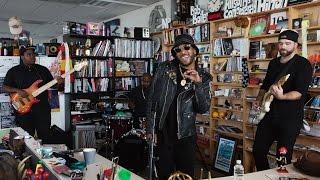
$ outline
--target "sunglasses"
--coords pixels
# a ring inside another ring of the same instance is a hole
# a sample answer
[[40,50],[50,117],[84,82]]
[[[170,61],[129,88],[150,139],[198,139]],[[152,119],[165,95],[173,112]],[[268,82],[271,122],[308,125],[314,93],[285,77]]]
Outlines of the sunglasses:
[[191,49],[189,48],[193,47],[189,44],[185,45],[182,45],[182,47],[180,46],[176,47],[173,49],[176,53],[180,53],[182,50],[182,48],[187,51]]

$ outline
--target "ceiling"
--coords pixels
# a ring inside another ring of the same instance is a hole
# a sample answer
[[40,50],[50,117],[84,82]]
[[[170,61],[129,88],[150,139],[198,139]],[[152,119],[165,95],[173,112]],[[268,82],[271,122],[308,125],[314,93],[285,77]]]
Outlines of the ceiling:
[[13,16],[17,16],[22,19],[23,29],[29,31],[32,38],[37,42],[54,38],[62,34],[62,28],[65,21],[73,21],[82,23],[91,22],[100,22],[131,11],[148,6],[162,0],[0,0],[0,37],[4,38],[11,37],[8,25],[8,19]]

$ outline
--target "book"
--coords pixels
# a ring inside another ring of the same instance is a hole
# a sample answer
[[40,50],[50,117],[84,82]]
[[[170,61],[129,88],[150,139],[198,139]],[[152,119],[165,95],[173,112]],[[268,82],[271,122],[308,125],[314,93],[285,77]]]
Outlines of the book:
[[252,41],[250,42],[249,53],[249,58],[252,59],[259,59],[260,57],[260,50],[261,42],[259,41]]
[[253,17],[251,21],[251,27],[250,25],[249,35],[252,36],[256,36],[264,34],[267,34],[269,25],[270,16],[268,15],[260,15],[262,16]]
[[222,39],[222,43],[223,47],[224,55],[231,55],[231,54],[233,50],[233,46],[232,39],[230,38],[224,38],[226,39]]

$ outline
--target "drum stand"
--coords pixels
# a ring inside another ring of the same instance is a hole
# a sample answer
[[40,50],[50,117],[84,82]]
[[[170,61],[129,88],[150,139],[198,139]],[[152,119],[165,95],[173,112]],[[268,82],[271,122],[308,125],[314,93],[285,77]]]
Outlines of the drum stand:
[[152,130],[152,138],[150,143],[149,141],[149,147],[150,145],[149,152],[149,178],[150,180],[155,179],[152,177],[156,177],[154,178],[158,179],[157,171],[156,169],[155,162],[157,159],[157,157],[154,157],[154,153],[155,139],[155,123],[156,113],[156,109],[155,112],[154,112],[151,124]]

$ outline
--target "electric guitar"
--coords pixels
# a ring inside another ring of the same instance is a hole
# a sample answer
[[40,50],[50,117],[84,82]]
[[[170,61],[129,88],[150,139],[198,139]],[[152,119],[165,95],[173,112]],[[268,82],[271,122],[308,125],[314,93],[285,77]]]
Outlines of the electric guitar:
[[[263,119],[266,113],[270,111],[270,106],[274,98],[274,94],[273,96],[270,91],[271,90],[267,91],[264,95],[261,105],[260,113],[257,117],[258,122],[259,121]],[[275,83],[272,85],[283,86],[283,84],[287,81],[290,76],[290,74],[288,74],[282,77]]]
[[[33,104],[37,103],[40,101],[39,100],[35,98],[40,94],[54,85],[58,82],[57,79],[55,79],[38,88],[38,85],[43,81],[39,80],[35,81],[31,86],[26,89],[22,89],[25,91],[29,94],[27,97],[22,97],[17,93],[13,93],[10,95],[11,99],[11,103],[15,110],[20,114],[25,114],[29,112]],[[67,74],[70,74],[74,72],[75,71],[80,71],[83,67],[87,65],[87,61],[84,61],[80,63],[75,65],[74,68],[60,76],[63,78],[65,78]]]

